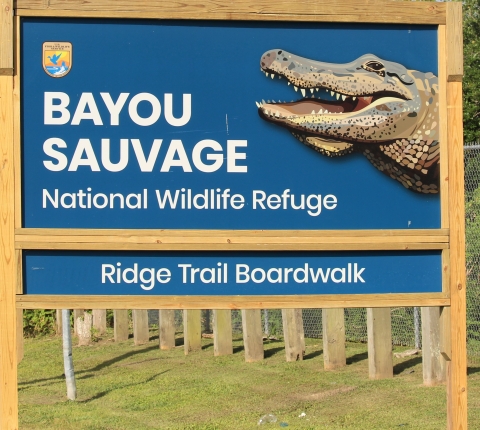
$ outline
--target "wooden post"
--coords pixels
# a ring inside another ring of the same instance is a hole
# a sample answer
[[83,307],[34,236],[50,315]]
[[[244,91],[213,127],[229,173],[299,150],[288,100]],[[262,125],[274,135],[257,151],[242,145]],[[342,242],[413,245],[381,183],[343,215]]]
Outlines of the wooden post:
[[226,309],[224,310],[213,310],[213,323],[214,345],[214,356],[230,355],[233,354],[232,331],[231,310]]
[[159,310],[159,346],[161,350],[167,350],[171,349],[175,347],[175,310]]
[[114,338],[115,342],[118,342],[128,340],[129,334],[128,310],[122,310],[114,309]]
[[17,272],[14,239],[14,230],[15,208],[14,202],[15,192],[13,129],[13,7],[12,0],[3,0],[1,4],[0,17],[0,147],[1,158],[0,181],[0,235],[1,239],[0,254],[0,429],[18,429],[17,355],[17,343],[16,298]]
[[102,310],[94,309],[93,311],[92,309],[93,323],[93,328],[96,329],[98,334],[101,335],[105,333],[106,331],[106,310]]
[[446,364],[445,359],[441,353],[441,348],[440,311],[440,307],[421,307],[422,323],[422,352],[423,380],[425,385],[432,386],[446,381]]
[[305,345],[302,309],[282,309],[282,321],[285,345],[286,359],[287,362],[294,361],[303,360],[303,356],[305,352]]
[[391,332],[391,317],[390,308],[367,308],[368,351],[369,375],[370,379],[378,379],[393,378],[392,337]]
[[447,384],[447,405],[449,430],[467,430],[467,375],[466,332],[466,282],[465,239],[464,186],[463,135],[462,97],[463,57],[462,7],[460,2],[447,2],[446,36],[447,98],[447,137],[448,145],[449,177],[450,247],[450,284],[451,310],[451,361],[447,367],[447,371],[449,380]]
[[73,310],[74,322],[74,334],[78,336],[78,332],[77,319],[84,316],[85,310],[83,309],[75,309]]
[[137,309],[132,311],[134,341],[134,345],[141,345],[149,342],[148,310],[139,310]]
[[184,352],[186,356],[191,352],[201,350],[201,310],[196,309],[194,310],[184,310],[184,322],[183,320],[184,328]]
[[17,314],[17,320],[16,318],[17,323],[16,327],[17,333],[17,363],[21,362],[24,356],[24,348],[23,327],[23,309],[18,309],[16,310]]
[[251,362],[260,361],[264,359],[263,336],[261,321],[261,309],[250,309],[248,310],[242,310],[242,319],[243,337],[245,352],[245,362]]
[[346,366],[345,326],[344,321],[344,308],[338,308],[336,309],[322,309],[323,342],[324,368],[326,370],[334,370]]
[[62,335],[62,310],[60,309],[56,309],[56,334],[58,335]]

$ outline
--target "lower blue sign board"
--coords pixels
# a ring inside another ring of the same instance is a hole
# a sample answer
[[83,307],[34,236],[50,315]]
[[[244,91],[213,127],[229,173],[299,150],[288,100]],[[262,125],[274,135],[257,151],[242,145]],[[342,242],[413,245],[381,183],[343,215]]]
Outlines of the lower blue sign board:
[[358,252],[331,251],[325,252],[226,252],[157,252],[25,251],[23,258],[24,294],[75,295],[140,295],[161,296],[206,295],[227,296],[342,294],[420,293],[442,292],[441,251],[392,251]]

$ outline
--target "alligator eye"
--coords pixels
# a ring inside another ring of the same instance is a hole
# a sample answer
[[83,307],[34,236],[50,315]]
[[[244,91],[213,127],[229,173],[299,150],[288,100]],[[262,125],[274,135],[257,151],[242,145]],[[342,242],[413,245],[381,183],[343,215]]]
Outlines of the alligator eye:
[[360,66],[365,70],[377,73],[380,77],[385,77],[385,67],[381,62],[372,60],[365,63]]

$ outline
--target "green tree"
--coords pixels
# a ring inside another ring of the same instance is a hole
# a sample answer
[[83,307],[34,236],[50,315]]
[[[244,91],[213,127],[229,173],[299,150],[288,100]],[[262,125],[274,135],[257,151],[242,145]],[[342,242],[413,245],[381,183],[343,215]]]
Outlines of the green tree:
[[464,71],[463,90],[464,112],[464,143],[475,142],[480,143],[480,0],[465,0],[463,3],[464,57]]

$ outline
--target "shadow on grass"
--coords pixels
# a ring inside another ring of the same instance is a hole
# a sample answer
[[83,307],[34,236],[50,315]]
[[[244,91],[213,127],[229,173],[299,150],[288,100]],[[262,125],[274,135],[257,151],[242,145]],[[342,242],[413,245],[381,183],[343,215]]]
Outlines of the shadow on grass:
[[[147,348],[141,349],[135,349],[119,356],[113,358],[105,361],[92,368],[79,371],[75,371],[75,376],[80,376],[87,373],[99,371],[114,364],[131,357],[137,355],[146,353],[158,349],[158,345],[154,345]],[[32,380],[24,382],[19,382],[18,385],[20,391],[22,386],[28,387],[28,386],[44,382],[61,381],[65,380],[65,374],[54,376],[55,377]]]
[[204,350],[208,349],[209,348],[214,346],[214,344],[212,343],[207,343],[209,344],[202,345],[201,349]]
[[110,393],[116,390],[141,385],[143,385],[152,381],[157,378],[157,377],[170,371],[171,370],[166,370],[164,371],[159,373],[148,378],[141,382],[126,384],[122,386],[117,386],[114,388],[100,392],[93,396],[87,399],[81,401],[77,401],[76,403],[85,404],[101,398]]
[[179,338],[175,338],[175,346],[183,346],[184,344],[184,337],[177,337]]
[[420,357],[415,357],[403,362],[394,365],[393,370],[393,374],[396,375],[401,373],[410,368],[422,363],[422,357],[418,356]]
[[233,349],[233,353],[236,354],[234,353],[239,353],[244,351],[244,346],[242,345],[238,346],[234,346]]
[[264,352],[264,358],[268,358],[273,356],[278,353],[285,350],[285,348],[283,347],[278,347],[274,348],[266,349]]
[[359,353],[352,356],[346,358],[346,364],[348,365],[352,364],[368,359],[368,352],[362,352],[364,353]]
[[314,351],[308,354],[304,355],[303,360],[307,360],[315,358],[323,354],[323,348],[322,350]]
[[480,372],[480,367],[467,367],[467,375],[470,375]]

